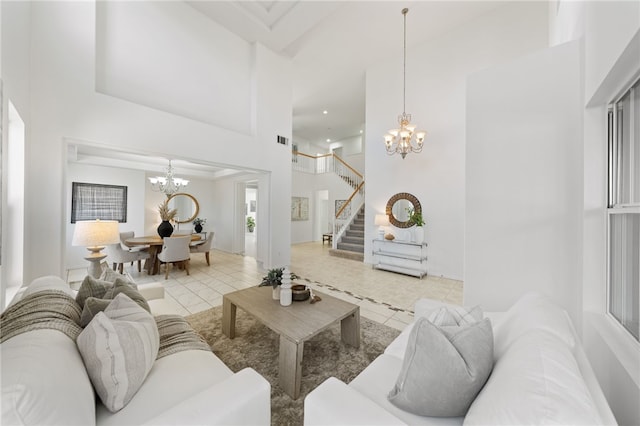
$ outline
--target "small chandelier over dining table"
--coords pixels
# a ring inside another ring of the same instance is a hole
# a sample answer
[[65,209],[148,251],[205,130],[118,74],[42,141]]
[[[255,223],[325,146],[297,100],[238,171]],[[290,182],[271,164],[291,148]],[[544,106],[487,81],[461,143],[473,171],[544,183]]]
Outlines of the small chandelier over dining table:
[[[404,160],[407,153],[418,153],[422,151],[424,139],[426,135],[426,131],[419,131],[415,132],[416,125],[411,124],[411,114],[406,114],[406,16],[409,10],[408,8],[403,8],[402,12],[404,19],[403,79],[403,113],[398,116],[399,129],[392,129],[384,136],[387,154],[392,155],[399,153]],[[415,144],[412,142],[415,134]]]
[[186,187],[189,182],[189,180],[178,178],[174,176],[174,169],[171,164],[171,160],[169,160],[169,164],[166,170],[166,175],[164,176],[149,177],[150,183],[153,190],[159,192],[163,192],[168,197],[178,192],[183,188]]

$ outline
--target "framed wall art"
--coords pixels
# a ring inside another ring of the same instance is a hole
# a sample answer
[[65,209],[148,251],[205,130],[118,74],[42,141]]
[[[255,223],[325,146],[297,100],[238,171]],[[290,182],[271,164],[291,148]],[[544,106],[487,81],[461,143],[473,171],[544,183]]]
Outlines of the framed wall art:
[[291,212],[291,221],[302,221],[309,220],[309,199],[305,197],[292,197]]

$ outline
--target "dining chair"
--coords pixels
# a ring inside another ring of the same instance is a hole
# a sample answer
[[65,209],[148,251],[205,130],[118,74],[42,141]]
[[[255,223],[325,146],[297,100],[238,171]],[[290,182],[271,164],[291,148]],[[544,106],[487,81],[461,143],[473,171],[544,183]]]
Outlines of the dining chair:
[[206,237],[204,241],[196,241],[191,243],[189,248],[191,253],[204,253],[206,261],[208,266],[210,266],[210,253],[213,237],[216,232],[207,232]]
[[150,248],[149,247],[148,245],[136,246],[131,247],[127,245],[125,241],[128,239],[136,237],[134,231],[126,231],[124,232],[120,232],[120,240],[121,246],[123,250],[132,252],[141,251],[146,251]]
[[141,272],[141,261],[150,257],[149,253],[146,251],[131,251],[123,249],[120,243],[106,245],[105,250],[107,255],[107,259],[113,264],[113,270],[118,269],[120,273],[123,273],[124,263],[127,263],[137,261],[138,265],[138,272]]
[[185,268],[188,276],[189,274],[189,261],[190,257],[189,244],[191,241],[191,235],[184,236],[168,237],[163,239],[163,244],[161,252],[159,253],[157,257],[160,262],[165,263],[165,279],[169,279],[168,278],[171,263],[178,263]]

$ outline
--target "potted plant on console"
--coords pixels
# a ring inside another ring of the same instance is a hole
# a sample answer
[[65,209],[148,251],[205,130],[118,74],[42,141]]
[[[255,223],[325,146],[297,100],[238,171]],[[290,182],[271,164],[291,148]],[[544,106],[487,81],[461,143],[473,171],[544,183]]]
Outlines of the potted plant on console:
[[417,244],[422,244],[424,240],[424,230],[423,226],[425,223],[421,212],[416,212],[415,209],[408,209],[409,218],[409,222],[415,225],[414,234],[414,239]]
[[206,222],[206,219],[198,218],[196,218],[193,222],[195,232],[198,233],[202,232],[203,226]]
[[174,219],[177,213],[177,209],[170,209],[167,202],[158,205],[158,211],[160,215],[162,221],[156,230],[161,238],[169,237],[173,232],[173,227],[169,221]]
[[[280,287],[282,283],[282,278],[283,272],[285,268],[284,267],[280,268],[274,268],[269,270],[266,276],[263,277],[262,281],[258,286],[264,286],[271,285],[273,290],[272,296],[274,300],[280,300]],[[291,280],[301,278],[291,271]]]

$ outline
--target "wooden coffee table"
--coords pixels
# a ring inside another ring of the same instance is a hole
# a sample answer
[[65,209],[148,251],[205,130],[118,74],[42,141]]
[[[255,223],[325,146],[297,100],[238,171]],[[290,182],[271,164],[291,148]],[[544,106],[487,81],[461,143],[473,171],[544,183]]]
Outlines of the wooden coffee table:
[[223,333],[232,340],[235,336],[236,307],[239,307],[279,335],[279,383],[287,394],[293,399],[298,399],[300,392],[303,352],[304,342],[340,320],[341,323],[341,339],[345,343],[358,348],[360,343],[360,321],[359,306],[347,302],[328,295],[316,292],[323,300],[312,304],[308,301],[294,302],[288,307],[281,306],[278,300],[273,300],[271,286],[264,287],[252,287],[223,295],[223,314],[222,325]]

